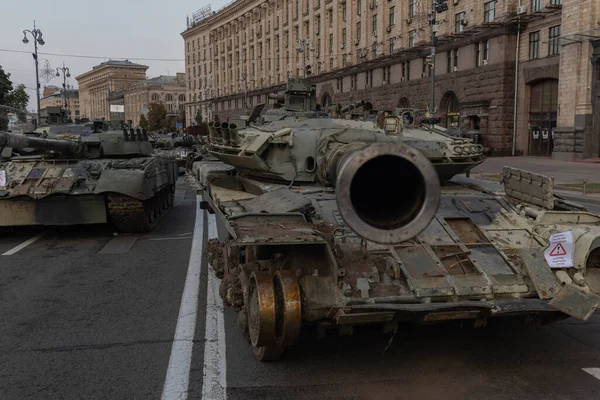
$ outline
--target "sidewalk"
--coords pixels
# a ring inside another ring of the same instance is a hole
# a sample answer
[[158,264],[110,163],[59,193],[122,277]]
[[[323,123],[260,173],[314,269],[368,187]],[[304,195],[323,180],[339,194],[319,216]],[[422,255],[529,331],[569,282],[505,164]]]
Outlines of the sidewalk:
[[490,157],[480,165],[471,171],[471,177],[476,178],[480,178],[483,173],[483,179],[495,181],[499,181],[503,166],[509,166],[545,175],[550,177],[554,177],[555,187],[556,191],[562,190],[581,195],[583,192],[583,181],[586,180],[586,189],[589,196],[600,192],[600,163],[569,162],[556,160],[545,157]]

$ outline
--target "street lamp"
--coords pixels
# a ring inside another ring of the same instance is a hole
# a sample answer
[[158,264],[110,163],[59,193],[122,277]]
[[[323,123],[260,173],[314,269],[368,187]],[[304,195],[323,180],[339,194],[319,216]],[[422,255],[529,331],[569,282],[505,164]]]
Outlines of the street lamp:
[[63,82],[63,87],[65,110],[65,116],[68,116],[67,92],[66,78],[70,78],[71,74],[70,76],[69,68],[65,66],[64,61],[63,63],[63,67],[61,68],[56,67],[56,77],[60,77],[61,73],[60,73],[62,70]]
[[42,31],[36,28],[34,19],[34,30],[23,30],[23,34],[24,36],[22,41],[25,45],[29,43],[27,36],[27,32],[31,35],[34,41],[34,52],[32,55],[34,59],[35,63],[36,75],[36,85],[37,107],[37,127],[40,123],[40,88],[39,77],[38,54],[38,44],[42,47],[45,43],[42,35]]
[[246,72],[242,72],[241,75],[241,81],[244,82],[244,110],[248,111],[247,110],[248,108],[247,105],[247,101],[248,81],[248,75]]

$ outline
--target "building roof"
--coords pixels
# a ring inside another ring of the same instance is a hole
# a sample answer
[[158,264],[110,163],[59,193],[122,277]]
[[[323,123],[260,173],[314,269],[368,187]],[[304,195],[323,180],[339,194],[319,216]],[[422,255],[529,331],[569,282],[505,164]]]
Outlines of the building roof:
[[[55,97],[63,97],[63,91],[64,90],[60,89],[47,96],[42,98],[42,100],[45,99]],[[79,98],[79,92],[78,88],[73,90],[67,90],[67,97],[70,98]]]
[[140,67],[144,67],[148,68],[148,66],[140,64],[134,63],[128,60],[116,60],[108,59],[110,60],[101,63],[93,67],[93,70],[106,66],[123,66]]

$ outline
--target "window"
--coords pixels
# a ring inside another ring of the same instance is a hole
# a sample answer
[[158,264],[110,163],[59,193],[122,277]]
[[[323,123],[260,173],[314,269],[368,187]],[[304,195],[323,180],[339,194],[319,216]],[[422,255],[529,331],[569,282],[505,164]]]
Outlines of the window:
[[343,4],[342,2],[342,20],[345,21],[346,21],[346,15],[347,15],[346,11],[347,9],[345,1]]
[[488,40],[486,40],[476,44],[476,66],[480,66],[484,64],[484,61],[487,61],[488,57]]
[[360,41],[361,35],[361,21],[357,22],[356,33],[357,34],[356,39],[358,41]]
[[332,55],[333,55],[333,49],[334,45],[333,36],[332,32],[329,36],[329,54]]
[[373,24],[372,22],[373,34],[376,35],[377,33],[377,15],[373,15]]
[[330,28],[333,27],[333,9],[329,9],[328,11],[329,23]]
[[550,5],[557,6],[562,5],[562,0],[550,0]]
[[549,44],[548,55],[550,56],[559,55],[560,53],[559,44],[559,40],[561,28],[560,24],[549,28]]
[[457,48],[453,50],[453,69],[456,70],[458,69],[458,63],[459,53],[459,49]]
[[536,59],[540,57],[540,46],[539,48],[540,42],[539,31],[534,32],[530,33],[529,40],[529,58],[532,59]]
[[452,72],[452,51],[448,51],[446,52],[447,56],[447,65],[446,72],[448,73]]
[[464,28],[464,26],[462,22],[465,18],[465,12],[461,12],[456,14],[455,15],[455,31],[456,33],[461,32],[463,32]]
[[321,25],[321,17],[322,16],[318,15],[316,17],[316,32],[317,34],[320,33]]
[[542,0],[531,0],[531,8],[532,12],[536,12],[541,10],[542,6]]
[[396,38],[394,37],[392,38],[390,38],[389,52],[391,53],[395,52],[396,48]]
[[390,26],[395,25],[395,8],[393,5],[389,10],[389,24]]
[[345,45],[346,43],[346,28],[343,28],[342,31],[342,45]]
[[494,21],[495,17],[495,6],[496,0],[492,0],[487,2],[484,4],[484,23],[490,23]]
[[411,18],[415,16],[416,14],[416,0],[409,0],[409,6],[408,17]]
[[357,0],[357,15],[360,16],[361,14],[361,0]]
[[335,69],[334,68],[334,59],[332,56],[329,61],[330,66],[329,64],[330,71],[331,70]]
[[409,41],[408,46],[410,47],[414,47],[415,43],[416,30],[411,30],[409,33]]

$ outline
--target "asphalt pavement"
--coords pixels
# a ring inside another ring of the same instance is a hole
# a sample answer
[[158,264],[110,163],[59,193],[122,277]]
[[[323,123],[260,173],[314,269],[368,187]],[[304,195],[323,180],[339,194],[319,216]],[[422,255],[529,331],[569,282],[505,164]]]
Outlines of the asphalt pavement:
[[[192,253],[194,235],[201,231],[205,242],[211,217],[203,214],[197,219],[196,192],[180,179],[174,207],[154,232],[146,235],[114,235],[108,227],[37,229],[22,229],[0,236],[0,254],[6,254],[35,238],[35,240],[10,255],[0,255],[0,399],[159,399],[164,390],[169,366],[179,342],[173,340],[182,318],[182,299],[189,297],[190,260],[200,260],[196,250]],[[206,391],[204,377],[220,376],[224,395],[205,399],[509,399],[600,399],[600,314],[583,323],[570,319],[550,326],[534,327],[507,320],[491,321],[486,328],[472,328],[469,324],[453,323],[424,326],[405,326],[393,337],[373,329],[357,329],[354,337],[329,336],[319,341],[307,331],[298,347],[286,352],[279,363],[259,363],[253,359],[247,342],[238,329],[234,313],[209,303],[219,281],[208,286],[208,264],[201,262],[192,340],[189,368],[174,372],[175,378],[188,383],[187,391],[174,398],[201,399]],[[215,314],[222,328],[213,343],[206,324]],[[600,205],[590,204],[594,212],[600,212]]]

